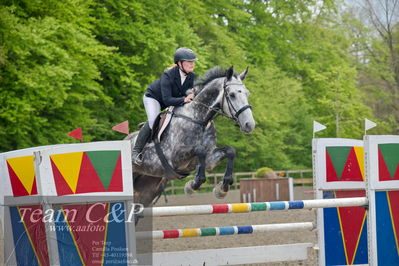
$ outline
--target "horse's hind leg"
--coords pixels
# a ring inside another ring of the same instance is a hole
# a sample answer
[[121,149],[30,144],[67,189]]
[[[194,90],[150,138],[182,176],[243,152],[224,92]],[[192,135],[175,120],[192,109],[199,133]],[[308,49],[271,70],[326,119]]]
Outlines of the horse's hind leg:
[[[142,204],[145,208],[151,205],[156,197],[162,193],[167,182],[167,178],[153,177],[154,176],[139,175],[134,173],[134,200],[133,198],[135,204]],[[134,217],[136,226],[140,219],[144,218],[143,213],[137,213]],[[139,205],[136,205],[136,208],[139,208]]]
[[206,181],[206,176],[205,172],[206,164],[206,153],[204,148],[201,147],[196,149],[196,154],[198,158],[199,163],[198,164],[195,171],[195,175],[194,180],[187,182],[184,189],[186,194],[192,194],[194,191],[199,189],[202,184]]
[[139,175],[134,177],[134,202],[143,204],[145,208],[146,207],[150,206],[153,201],[157,196],[161,194],[167,182],[167,179],[163,178],[143,175]]
[[221,148],[216,148],[207,158],[207,166],[208,166],[207,170],[211,170],[224,159],[227,158],[227,164],[226,169],[224,175],[223,181],[216,186],[213,191],[214,195],[218,198],[224,198],[228,192],[229,186],[233,184],[233,175],[234,159],[236,155],[235,148],[228,146]]

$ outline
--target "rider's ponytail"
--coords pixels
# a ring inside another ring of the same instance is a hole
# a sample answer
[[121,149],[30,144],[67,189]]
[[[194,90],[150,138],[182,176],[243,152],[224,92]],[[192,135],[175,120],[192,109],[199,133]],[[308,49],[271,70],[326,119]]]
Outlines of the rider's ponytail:
[[165,69],[166,70],[164,71],[169,70],[177,66],[177,64],[173,64],[171,65]]

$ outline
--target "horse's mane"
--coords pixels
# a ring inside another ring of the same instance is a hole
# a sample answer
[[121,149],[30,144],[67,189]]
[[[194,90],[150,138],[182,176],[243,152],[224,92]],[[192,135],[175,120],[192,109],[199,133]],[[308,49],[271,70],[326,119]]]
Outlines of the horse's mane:
[[195,82],[194,87],[196,87],[196,94],[197,94],[209,83],[215,79],[225,77],[227,76],[227,71],[221,67],[219,66],[215,66],[217,67],[214,67],[209,70]]

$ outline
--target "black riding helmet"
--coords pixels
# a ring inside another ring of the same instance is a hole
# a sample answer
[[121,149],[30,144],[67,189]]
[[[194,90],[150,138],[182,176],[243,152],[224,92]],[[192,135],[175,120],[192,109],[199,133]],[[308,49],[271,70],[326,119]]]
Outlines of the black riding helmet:
[[182,61],[196,61],[197,59],[196,55],[195,54],[191,49],[185,47],[181,47],[177,49],[174,55],[174,61],[177,65],[177,62]]

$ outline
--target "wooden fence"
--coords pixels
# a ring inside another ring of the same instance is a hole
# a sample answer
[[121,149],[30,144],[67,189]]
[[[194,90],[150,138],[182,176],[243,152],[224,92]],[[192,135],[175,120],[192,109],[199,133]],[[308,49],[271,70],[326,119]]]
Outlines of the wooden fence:
[[[301,185],[301,186],[309,184],[313,184],[313,173],[311,169],[309,170],[278,170],[274,171],[277,176],[284,177],[294,177],[293,181],[294,185]],[[202,185],[201,188],[212,188],[219,182],[223,179],[224,173],[214,173],[212,174],[207,174],[207,182]],[[233,174],[234,183],[231,189],[239,189],[240,186],[239,181],[242,178],[255,178],[257,172],[238,172]],[[176,190],[184,190],[184,184],[176,184],[179,183],[183,183],[180,181],[173,180],[169,182],[169,183],[165,191],[175,195]],[[188,176],[185,180],[189,179],[194,177],[192,176]]]

